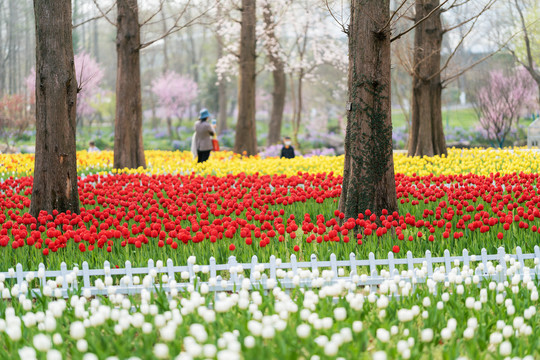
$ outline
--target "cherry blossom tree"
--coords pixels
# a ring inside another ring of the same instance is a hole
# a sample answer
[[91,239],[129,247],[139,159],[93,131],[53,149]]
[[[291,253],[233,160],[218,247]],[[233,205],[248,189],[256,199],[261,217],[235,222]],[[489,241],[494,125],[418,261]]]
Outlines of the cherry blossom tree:
[[169,71],[156,79],[152,82],[152,91],[157,97],[161,112],[167,121],[169,136],[171,139],[176,135],[172,128],[172,118],[181,118],[193,101],[197,98],[198,92],[198,87],[197,83],[187,76],[183,76],[173,71]]
[[[97,110],[92,106],[96,97],[100,91],[100,84],[103,78],[104,74],[103,70],[93,57],[87,53],[82,52],[74,56],[75,71],[77,82],[77,125],[80,125],[83,118],[92,116]],[[29,101],[32,105],[35,101],[35,83],[36,77],[34,67],[25,80]]]
[[536,92],[535,83],[527,70],[523,68],[519,68],[513,73],[506,76],[499,70],[495,70],[490,72],[488,85],[479,90],[476,97],[475,108],[478,115],[481,126],[485,131],[489,141],[498,146],[503,147],[505,140],[515,124],[517,125],[520,117],[524,111],[534,106],[536,101]]
[[302,121],[302,117],[304,109],[303,100],[304,82],[315,82],[319,80],[317,70],[326,65],[337,68],[342,75],[342,79],[336,79],[336,83],[341,83],[345,87],[348,68],[347,44],[342,34],[334,22],[329,22],[324,19],[328,17],[326,10],[317,6],[313,0],[294,1],[287,13],[289,17],[285,23],[292,27],[292,36],[286,38],[287,59],[285,71],[289,75],[291,92],[291,98],[293,105],[293,129],[292,140],[298,148],[298,134]]
[[[271,123],[277,123],[279,119],[278,110],[282,115],[284,106],[280,103],[285,82],[281,74],[282,70],[288,79],[288,87],[293,110],[293,142],[298,146],[297,136],[302,122],[304,91],[305,82],[319,82],[318,70],[323,66],[328,65],[339,69],[344,77],[335,83],[346,84],[348,58],[345,38],[334,22],[328,20],[328,14],[318,0],[262,0],[259,8],[256,28],[257,34],[257,54],[266,61],[258,64],[258,72],[271,71],[274,79],[273,108],[271,112]],[[223,19],[220,25],[220,33],[224,41],[224,53],[215,67],[219,77],[230,81],[232,77],[238,75],[238,60],[240,25],[235,19]],[[230,0],[231,7],[238,6],[234,0]],[[275,133],[269,139],[275,139]]]

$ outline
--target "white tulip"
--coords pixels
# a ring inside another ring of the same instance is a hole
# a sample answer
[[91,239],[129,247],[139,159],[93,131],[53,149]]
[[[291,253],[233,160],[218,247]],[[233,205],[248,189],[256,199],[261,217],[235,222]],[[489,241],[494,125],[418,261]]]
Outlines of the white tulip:
[[309,325],[305,324],[302,324],[298,326],[296,330],[298,337],[304,339],[308,337],[310,333],[311,329]]
[[380,341],[384,343],[388,342],[390,338],[390,334],[386,329],[380,328],[376,330],[376,336]]
[[167,345],[162,343],[158,343],[154,345],[154,347],[153,352],[156,358],[161,359],[165,359],[169,357],[169,349]]
[[423,329],[421,332],[421,341],[424,342],[431,342],[433,339],[434,334],[432,329],[428,328],[427,329]]
[[510,342],[509,341],[505,341],[501,343],[499,347],[499,352],[501,356],[507,356],[511,354],[512,350],[512,346]]

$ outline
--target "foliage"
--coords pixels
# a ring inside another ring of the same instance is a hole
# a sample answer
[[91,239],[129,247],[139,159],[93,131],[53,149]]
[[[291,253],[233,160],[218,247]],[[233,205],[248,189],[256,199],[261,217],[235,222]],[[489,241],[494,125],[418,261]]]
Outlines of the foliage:
[[26,130],[34,124],[35,120],[32,109],[27,102],[25,96],[18,94],[10,95],[6,94],[0,98],[0,136],[5,144],[8,146],[7,150],[14,145],[16,140],[22,136]]
[[[133,275],[133,282],[144,288],[140,296],[116,294],[110,284],[121,279],[114,274],[95,282],[105,295],[92,296],[88,291],[69,294],[68,299],[60,298],[62,281],[73,281],[73,273],[46,281],[34,302],[9,282],[0,281],[6,301],[0,302],[0,340],[8,350],[0,353],[0,359],[13,359],[16,353],[24,360],[45,359],[93,360],[98,359],[285,359],[340,359],[353,357],[360,360],[413,359],[515,359],[532,360],[540,356],[537,344],[539,315],[538,309],[538,281],[530,274],[520,275],[521,262],[512,258],[507,273],[517,272],[509,281],[482,280],[478,274],[497,272],[490,261],[487,267],[478,259],[470,264],[448,263],[452,271],[447,277],[442,269],[433,269],[433,278],[414,283],[407,272],[393,276],[385,269],[383,283],[372,293],[363,273],[333,283],[334,270],[303,270],[290,279],[268,280],[268,291],[256,288],[245,270],[237,270],[243,279],[235,291],[213,294],[207,284],[186,287],[188,281],[152,270],[149,275]],[[39,273],[24,280],[33,285],[43,280]],[[189,259],[198,276],[204,276],[203,267]],[[427,274],[429,269],[425,266],[414,270],[418,274]],[[268,270],[250,272],[257,279]],[[282,276],[294,272],[278,269]],[[337,271],[343,276],[347,268],[341,267]],[[169,285],[174,289],[168,291],[164,285]]]

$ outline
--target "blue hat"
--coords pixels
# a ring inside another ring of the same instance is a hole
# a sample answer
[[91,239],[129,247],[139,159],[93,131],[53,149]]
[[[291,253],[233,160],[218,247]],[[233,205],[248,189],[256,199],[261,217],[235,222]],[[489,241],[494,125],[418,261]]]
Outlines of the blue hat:
[[205,119],[210,117],[210,114],[208,110],[206,109],[202,109],[200,112],[199,119]]

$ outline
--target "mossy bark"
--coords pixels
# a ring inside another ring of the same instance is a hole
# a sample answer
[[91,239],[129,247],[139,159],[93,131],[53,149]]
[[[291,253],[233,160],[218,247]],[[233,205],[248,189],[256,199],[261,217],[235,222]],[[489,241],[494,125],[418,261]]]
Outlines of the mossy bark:
[[345,218],[357,218],[359,213],[364,213],[368,210],[381,215],[383,208],[391,213],[397,209],[392,143],[392,131],[390,97],[390,28],[382,28],[389,18],[389,0],[351,0],[351,17],[349,31],[349,77],[348,81],[350,109],[348,115],[345,144],[345,161],[343,182],[339,208],[345,214]]
[[284,62],[277,52],[279,49],[277,45],[278,41],[275,31],[275,24],[271,7],[269,2],[266,2],[263,14],[266,36],[269,38],[266,44],[266,50],[269,60],[273,67],[272,73],[273,79],[272,104],[269,126],[268,138],[267,141],[268,145],[273,145],[281,142],[281,131],[286,93],[286,78]]
[[51,213],[55,210],[62,212],[70,211],[74,213],[79,213],[79,201],[77,179],[76,144],[76,115],[77,83],[75,74],[72,38],[71,0],[34,0],[36,37],[36,146],[33,188],[30,209],[30,213],[37,218],[41,210]]
[[415,8],[416,12],[415,22],[419,25],[415,28],[414,49],[412,110],[411,114],[411,129],[409,133],[408,156],[429,156],[447,154],[442,118],[442,107],[441,100],[442,94],[441,69],[441,49],[443,34],[441,19],[441,11],[437,10],[425,20],[419,22],[439,6],[439,0],[416,0]]
[[239,64],[240,68],[238,79],[238,112],[234,150],[234,152],[242,154],[251,155],[257,154],[257,144],[255,114],[256,66],[256,0],[242,0],[241,9],[241,27],[240,50]]
[[142,133],[142,111],[141,88],[140,59],[140,27],[138,21],[138,11],[137,0],[117,0],[117,37],[116,41],[117,53],[116,109],[115,124],[114,155],[114,167],[119,169],[124,168],[131,168],[146,167]]

